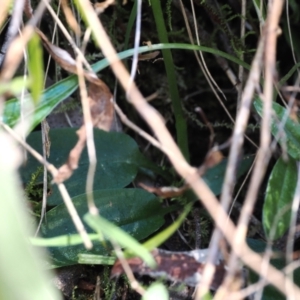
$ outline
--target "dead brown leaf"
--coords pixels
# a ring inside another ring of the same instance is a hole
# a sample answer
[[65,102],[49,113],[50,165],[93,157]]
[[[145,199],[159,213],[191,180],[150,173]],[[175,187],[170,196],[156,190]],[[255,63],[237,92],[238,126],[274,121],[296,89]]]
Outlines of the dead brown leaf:
[[6,53],[1,72],[0,76],[0,80],[3,81],[7,81],[11,79],[15,73],[21,62],[24,54],[24,51],[28,42],[34,33],[34,27],[30,25],[27,25],[23,30],[21,35],[18,36],[12,40]]
[[145,54],[139,54],[138,56],[138,60],[141,61],[145,61],[153,59],[157,57],[160,53],[160,51],[153,51],[153,52]]
[[31,5],[31,1],[30,0],[26,0],[24,6],[24,12],[27,18],[29,19],[33,17],[33,10]]
[[220,163],[223,159],[224,157],[221,151],[217,150],[211,150],[207,155],[205,159],[204,166],[205,164],[205,169],[208,169],[213,167]]
[[[77,71],[76,62],[73,58],[67,51],[52,44],[42,32],[38,29],[36,29],[37,34],[39,35],[45,48],[56,62],[57,63],[65,70],[71,73],[76,74],[77,74]],[[88,81],[93,82],[100,85],[98,81],[102,81],[96,76],[96,74],[90,71],[85,70],[83,74],[84,74],[84,76]]]
[[114,5],[115,4],[115,0],[106,0],[106,1],[98,3],[95,3],[94,5],[95,11],[96,9],[97,14],[100,14],[104,12],[106,8],[110,6],[110,5]]
[[[88,89],[89,103],[90,107],[93,126],[106,131],[110,131],[113,125],[114,117],[114,107],[112,101],[112,96],[109,89],[103,81],[99,80],[98,85],[91,83],[89,84]],[[85,147],[87,138],[86,133],[86,128],[83,124],[77,132],[78,138],[78,142],[70,152],[67,162],[58,169],[58,172],[54,179],[53,179],[56,184],[61,183],[66,180],[72,176],[74,170],[78,168],[78,163],[82,152]]]
[[[114,119],[114,114],[113,97],[107,85],[92,72],[91,71],[84,70],[83,75],[89,82],[87,90],[91,116],[93,127],[108,131],[112,130]],[[71,177],[75,169],[77,169],[79,160],[82,152],[86,144],[86,139],[87,139],[85,126],[84,125],[77,131],[78,137],[78,142],[70,152],[67,162],[59,168],[58,172],[54,179],[54,183],[61,183]],[[44,46],[55,61],[65,70],[75,74],[78,74],[76,62],[68,52],[52,44],[40,30],[36,29],[42,41]]]
[[6,20],[7,18],[8,12],[10,5],[10,1],[6,0],[7,1],[3,1],[1,10],[0,11],[0,28],[4,28],[2,26]]
[[[89,81],[88,89],[87,90],[92,122],[93,126],[106,131],[110,131],[113,126],[114,114],[113,97],[107,85],[92,72],[85,70],[83,72],[84,77]],[[77,169],[79,160],[82,152],[86,144],[86,139],[87,139],[85,126],[83,125],[77,132],[78,138],[78,142],[70,152],[67,162],[59,168],[58,172],[54,179],[54,183],[61,183],[71,177],[74,170]],[[78,74],[76,62],[68,52],[52,44],[40,30],[36,29],[36,31],[39,35],[42,41],[44,46],[55,61],[65,70],[74,74]]]
[[68,24],[72,30],[73,30],[76,35],[81,35],[81,32],[80,27],[75,18],[72,11],[68,5],[68,0],[62,0],[61,5],[62,3],[62,8]]
[[89,101],[93,126],[106,131],[110,131],[113,125],[114,115],[113,97],[108,87],[103,81],[99,80],[97,84],[93,83],[89,83],[88,90]]

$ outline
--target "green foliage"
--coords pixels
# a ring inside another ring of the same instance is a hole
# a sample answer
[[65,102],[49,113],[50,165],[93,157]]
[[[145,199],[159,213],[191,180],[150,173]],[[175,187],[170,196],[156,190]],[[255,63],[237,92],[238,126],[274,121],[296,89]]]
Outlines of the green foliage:
[[[94,192],[94,198],[96,206],[98,207],[102,218],[106,218],[109,222],[102,219],[96,219],[97,224],[102,223],[101,227],[97,226],[97,233],[102,227],[102,231],[107,240],[112,240],[116,243],[128,247],[128,244],[124,245],[126,238],[120,233],[122,229],[133,237],[138,240],[144,239],[163,225],[164,221],[164,216],[169,210],[163,209],[159,200],[153,195],[143,190],[137,189],[116,189],[109,190],[98,190]],[[55,265],[60,266],[74,264],[78,262],[78,254],[87,253],[107,256],[111,255],[112,248],[111,245],[104,241],[100,242],[95,241],[93,249],[89,251],[85,249],[83,245],[60,247],[50,247],[49,252]],[[64,204],[60,204],[46,214],[47,223],[43,224],[41,231],[42,237],[49,238],[64,235],[69,235],[76,234],[76,230]],[[71,198],[81,219],[87,211],[86,198],[86,194]],[[84,217],[90,227],[95,228],[92,217]],[[142,253],[139,247],[135,243],[130,249],[134,252]],[[116,234],[116,225],[120,228]],[[88,228],[89,233],[95,232]],[[99,241],[100,235],[97,236]]]
[[[299,161],[300,157],[300,125],[291,120],[287,110],[276,103],[272,104],[274,114],[272,115],[271,132],[281,146],[287,151],[290,156],[288,162],[285,162],[281,157],[276,163],[269,178],[263,210],[263,223],[266,234],[268,236],[272,239],[276,239],[282,236],[288,229],[290,225],[291,211],[290,211],[297,183],[297,172],[296,161]],[[263,105],[261,100],[257,98],[254,102],[254,106],[257,112],[262,116]],[[273,235],[270,235],[273,229]]]
[[[135,239],[131,236],[121,229],[120,223],[116,225],[109,222],[99,215],[92,215],[88,213],[84,217],[84,219],[88,225],[96,231],[101,237],[102,235],[105,237],[112,243],[114,243],[122,248],[129,249],[137,256],[141,257],[142,260],[151,267],[154,268],[156,265],[155,261],[151,254]],[[151,207],[149,208],[152,209],[152,213],[144,215],[138,212],[137,216],[142,218],[142,222],[146,222],[149,221],[149,224],[146,224],[148,229],[151,233],[157,228],[154,223],[151,219],[151,214],[153,214],[153,208]],[[136,231],[136,233],[140,239],[144,237],[145,233],[142,225],[138,224],[134,224],[132,227],[132,236]],[[138,202],[146,196],[139,195],[135,198],[131,195],[127,196],[135,205],[136,201],[131,200],[138,198]],[[133,215],[129,215],[132,219],[136,219],[136,211],[132,210]],[[159,226],[163,224],[163,218],[161,218]],[[123,219],[121,218],[123,225],[125,225]],[[146,236],[150,233],[147,231]],[[124,193],[122,190],[122,197]],[[147,206],[148,210],[150,205]]]
[[34,102],[36,104],[38,103],[43,90],[44,82],[43,56],[42,45],[41,47],[40,39],[37,34],[34,34],[33,36],[28,43],[27,47],[28,53],[28,68],[31,81],[31,95]]
[[[136,142],[127,135],[122,133],[112,132],[108,133],[100,130],[94,130],[94,138],[96,150],[96,154],[99,161],[95,174],[94,185],[95,190],[101,189],[122,188],[131,183],[137,174],[139,168],[151,165],[147,159],[140,153]],[[75,145],[77,141],[76,129],[72,128],[59,129],[51,130],[49,135],[51,143],[51,150],[49,160],[54,162],[57,167],[63,164],[67,159],[70,151]],[[85,185],[89,164],[89,160],[86,148],[81,155],[79,167],[73,174],[71,179],[66,181],[65,183],[71,197],[74,197],[79,195],[85,193]],[[25,182],[29,181],[31,174],[35,171],[39,164],[31,155],[29,155],[27,164],[21,171],[22,177]],[[34,132],[28,137],[27,142],[40,153],[42,153],[42,145],[39,132]],[[62,203],[62,198],[56,186],[54,186],[48,199],[48,205],[56,205]],[[152,165],[156,169],[160,168]]]
[[31,85],[31,80],[29,80],[23,76],[24,77],[16,77],[9,82],[0,82],[0,95],[5,93],[8,92],[14,94],[12,95],[17,95],[21,93],[22,91],[26,91],[24,90]]
[[[144,239],[163,225],[165,214],[179,206],[174,206],[167,209],[162,208],[161,204],[156,197],[145,191],[137,189],[122,189],[134,179],[140,168],[147,169],[164,174],[165,172],[151,163],[140,153],[136,144],[130,137],[122,133],[107,132],[94,130],[94,139],[97,151],[97,158],[98,162],[95,176],[94,193],[95,202],[100,211],[101,216],[116,224],[126,232],[138,240]],[[42,226],[41,233],[45,240],[37,239],[32,240],[35,245],[50,245],[50,253],[54,264],[61,266],[78,262],[78,255],[86,253],[109,256],[112,248],[106,243],[97,242],[93,251],[86,251],[82,245],[79,237],[55,186],[47,204],[58,206],[46,213],[47,223]],[[85,188],[87,170],[89,163],[87,153],[83,152],[78,169],[66,183],[74,205],[82,218],[87,212]],[[66,161],[69,152],[76,142],[75,129],[69,129],[50,130],[51,150],[49,160],[54,162],[57,167]],[[211,169],[204,175],[204,179],[216,194],[220,193],[226,168],[226,161]],[[183,220],[190,207],[188,206],[181,218],[167,229],[149,241],[150,249],[161,244],[165,240],[176,230]],[[22,175],[24,182],[32,180],[32,173],[37,171],[38,164],[30,155],[26,167],[22,169]],[[42,153],[42,146],[39,141],[40,133],[35,131],[28,138],[28,143],[38,151]],[[238,177],[248,169],[254,158],[250,157],[241,162]],[[89,231],[92,241],[100,238],[93,231]],[[122,244],[123,237],[116,241]]]
[[167,22],[170,32],[171,31],[173,31],[172,26],[172,9],[171,4],[172,6],[172,0],[167,0],[166,5]]
[[280,238],[286,232],[290,226],[291,212],[291,207],[297,183],[297,169],[295,160],[290,157],[287,163],[281,158],[279,158],[270,175],[266,192],[263,209],[263,223],[266,236],[273,240]]
[[[296,160],[300,160],[300,125],[294,122],[289,116],[289,112],[284,108],[277,103],[273,103],[272,106],[275,113],[272,117],[271,131],[273,135],[278,142],[283,148],[287,150],[288,154]],[[259,115],[262,116],[263,109],[263,105],[260,99],[256,98],[254,102],[254,106]]]
[[[24,116],[25,120],[33,118],[32,122],[31,129],[35,127],[51,113],[55,107],[72,94],[78,88],[78,79],[74,74],[53,85],[44,91],[39,102],[34,109],[29,114]],[[175,43],[171,44],[162,44],[152,45],[151,47],[145,46],[139,48],[138,50],[140,54],[151,51],[166,49],[174,49],[197,50],[218,55],[223,57],[248,69],[251,67],[248,64],[226,53],[213,48],[186,44]],[[21,112],[21,106],[18,99],[12,99],[5,102],[5,105],[3,115],[3,122],[12,127],[17,123],[20,118]],[[92,69],[96,72],[98,72],[109,66],[107,59],[102,59],[102,60],[92,65]],[[132,56],[134,52],[134,49],[130,49],[119,53],[119,58],[124,59]],[[25,96],[23,100],[24,105],[26,105],[32,101],[30,96]]]
[[[173,59],[171,51],[167,49],[162,50],[166,72],[168,80],[170,97],[172,101],[172,105],[174,112],[176,127],[177,143],[185,158],[189,161],[188,137],[187,130],[187,125],[183,113],[177,82]],[[168,43],[168,37],[163,14],[161,6],[160,0],[151,0],[151,5],[153,14],[155,21],[159,39],[161,43]]]
[[165,286],[161,283],[155,282],[149,287],[145,293],[142,298],[142,300],[158,300],[156,299],[164,300],[168,300],[169,298],[169,294]]
[[[204,174],[203,178],[204,180],[215,195],[219,195],[221,193],[224,179],[228,161],[227,159],[223,159],[221,163],[220,163],[216,166],[210,169]],[[238,167],[236,176],[238,178],[244,174],[250,167],[253,161],[254,157],[252,155],[243,157]]]
[[[44,91],[42,95],[40,100],[33,111],[32,111],[27,115],[24,116],[25,120],[33,118],[31,128],[32,129],[35,127],[50,114],[55,107],[65,99],[68,97],[76,90],[78,83],[77,76],[73,75],[65,79],[60,81]],[[13,100],[6,101],[3,114],[3,122],[7,124],[12,127],[19,121],[21,114],[21,105],[19,99],[11,99]],[[25,96],[23,100],[23,105],[26,105],[32,101],[30,96]]]
[[[95,203],[100,210],[101,216],[105,217],[135,238],[139,240],[143,239],[161,227],[164,222],[163,216],[173,208],[164,209],[158,199],[148,192],[138,189],[121,189],[132,181],[140,168],[152,169],[164,173],[161,169],[151,163],[140,153],[136,144],[130,137],[122,133],[108,132],[94,130],[94,139],[97,151],[97,156],[99,161],[95,175],[94,194]],[[112,248],[106,243],[102,244],[98,241],[92,251],[86,251],[81,243],[67,210],[62,202],[61,197],[55,186],[49,199],[48,204],[57,206],[46,214],[47,223],[42,225],[41,234],[46,240],[32,240],[35,245],[51,245],[53,246],[49,249],[54,265],[59,266],[78,263],[78,254],[87,253],[109,256]],[[85,186],[87,171],[89,163],[86,151],[81,156],[79,168],[66,183],[73,202],[80,216],[83,217],[87,212]],[[54,130],[50,131],[51,151],[49,159],[54,161],[57,166],[65,162],[71,148],[75,145],[77,137],[73,128]],[[36,170],[38,164],[33,157],[29,157],[27,164],[22,170],[23,181],[32,180],[32,172]],[[39,141],[40,133],[35,131],[28,138],[28,143],[38,151],[42,153],[42,145]],[[119,234],[108,234],[108,239],[115,237],[115,241],[124,246],[125,237]],[[135,243],[130,249],[134,252],[142,253]],[[105,233],[111,232],[107,223]],[[90,237],[94,240],[100,237],[94,235]],[[112,230],[117,230],[111,223]],[[92,221],[87,217],[90,225]],[[37,176],[33,176],[36,182]],[[105,222],[102,218],[99,222]]]
[[[107,133],[96,130],[94,135],[98,162],[95,178],[94,190],[95,202],[100,211],[101,218],[87,214],[85,187],[89,162],[86,150],[82,155],[79,167],[65,184],[80,215],[89,226],[89,236],[95,243],[95,248],[91,251],[85,250],[63,203],[57,188],[53,185],[48,204],[56,206],[47,213],[47,223],[43,224],[41,230],[42,238],[31,238],[32,244],[39,246],[48,246],[53,265],[61,266],[80,262],[110,264],[115,260],[112,243],[116,243],[126,249],[126,254],[135,253],[150,264],[154,261],[147,251],[159,245],[174,233],[182,223],[197,198],[191,191],[186,192],[180,200],[182,212],[179,218],[171,225],[141,245],[136,240],[143,240],[163,226],[165,214],[174,209],[178,209],[180,205],[174,205],[167,209],[163,207],[161,201],[153,195],[140,189],[128,188],[139,172],[145,171],[151,174],[159,174],[169,182],[178,182],[177,178],[148,161],[139,151],[137,144],[127,135],[119,133]],[[286,163],[281,159],[278,160],[270,176],[263,208],[263,222],[266,234],[270,235],[274,224],[275,238],[280,237],[288,228],[290,220],[290,211],[282,215],[277,223],[276,215],[291,205],[296,183],[296,173],[295,160],[299,160],[300,152],[300,126],[290,119],[286,110],[274,103],[275,115],[272,120],[272,133],[292,158]],[[173,22],[176,29],[180,28],[172,18],[171,1],[150,0],[159,38],[162,43],[138,48],[139,53],[162,49],[170,92],[167,96],[172,99],[172,107],[174,111],[178,143],[186,158],[189,158],[187,127],[181,104],[179,79],[176,79],[176,72],[185,72],[185,67],[175,67],[170,49],[198,50],[220,56],[246,69],[250,68],[248,64],[232,56],[213,47],[206,47],[187,44],[168,43],[168,37],[178,38],[178,31],[167,34],[165,22],[171,32]],[[35,36],[28,46],[30,79],[24,83],[23,79],[17,78],[6,84],[0,84],[0,94],[9,91],[16,95],[26,87],[30,87],[32,93],[23,100],[25,106],[33,101],[36,107],[24,116],[25,120],[32,120],[31,129],[37,125],[65,99],[71,95],[78,87],[77,76],[70,76],[42,92],[43,73],[41,49],[38,40]],[[229,41],[228,46],[234,50],[237,56],[250,52],[229,29],[228,22],[241,17],[227,3],[219,8],[208,1],[198,1],[217,22],[219,26],[214,26],[212,36],[222,32]],[[71,148],[75,145],[77,137],[73,129],[50,131],[51,147],[50,162],[58,166],[65,162]],[[23,181],[27,182],[26,193],[39,198],[41,190],[36,188],[40,173],[39,165],[31,156],[26,166],[22,170]],[[217,196],[221,191],[228,161],[224,160],[221,164],[207,171],[203,178]],[[20,119],[22,113],[19,101],[14,99],[5,103],[3,121],[13,127]],[[126,51],[119,53],[121,60],[130,57],[136,49],[127,49],[136,17],[136,1],[135,1],[127,24],[124,47]],[[148,289],[142,299],[168,299],[167,291],[162,285],[156,283]],[[112,35],[112,39],[118,43],[118,32],[115,25],[118,15],[117,10],[122,9],[119,5],[114,10],[107,27]],[[265,8],[264,1],[252,0],[261,23],[265,20]],[[248,170],[254,158],[246,157],[240,161],[237,177]],[[29,144],[42,153],[39,133],[33,133],[28,139]],[[280,295],[269,287],[264,290],[263,299],[280,299]],[[299,18],[299,6],[295,0],[289,2],[295,23]],[[109,66],[106,59],[102,59],[91,67],[97,72]],[[282,80],[290,78],[299,66],[295,64]],[[254,103],[258,113],[262,114],[262,105],[258,99]],[[189,119],[202,126],[192,114]],[[229,126],[215,120],[216,126]],[[286,23],[284,23],[284,35],[288,37]],[[110,286],[106,296],[113,294]],[[165,6],[164,16],[161,7],[161,2]],[[88,21],[82,8],[81,15]],[[20,242],[13,247],[24,247]],[[255,32],[248,31],[244,38]],[[43,281],[37,290],[44,288]],[[7,181],[2,172],[3,182]],[[24,240],[24,235],[16,237]],[[40,299],[48,298],[40,294]],[[180,77],[180,83],[186,84]],[[10,215],[13,221],[16,216]],[[26,256],[28,248],[25,244]],[[6,193],[15,193],[10,190]],[[282,120],[287,121],[281,125]]]
[[144,243],[144,247],[149,250],[153,250],[154,249],[165,242],[169,237],[173,235],[183,222],[187,215],[190,211],[192,206],[191,205],[187,205],[184,210],[180,217],[169,226],[165,229],[153,237],[148,240],[148,241]]
[[41,199],[42,193],[42,189],[37,189],[37,186],[40,175],[42,174],[43,168],[42,166],[39,166],[36,171],[31,174],[31,178],[29,182],[27,184],[25,188],[25,194],[27,195],[27,199],[30,200],[36,199],[37,198]]

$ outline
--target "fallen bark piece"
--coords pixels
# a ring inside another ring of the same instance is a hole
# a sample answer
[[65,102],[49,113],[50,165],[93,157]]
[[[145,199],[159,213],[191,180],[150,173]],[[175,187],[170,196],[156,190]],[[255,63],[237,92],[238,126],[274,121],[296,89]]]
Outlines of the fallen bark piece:
[[[177,252],[167,251],[159,249],[154,249],[152,253],[157,265],[157,269],[150,269],[139,257],[131,258],[127,260],[128,263],[133,272],[142,275],[147,275],[155,278],[159,277],[163,277],[166,279],[174,282],[183,283],[189,286],[196,286],[200,283],[205,265],[205,263],[208,253],[208,249],[203,249],[186,252]],[[222,283],[226,272],[224,261],[220,255],[216,265],[216,271],[210,287],[213,290],[217,290]],[[119,260],[114,265],[111,272],[111,277],[115,277],[124,273],[122,266]]]

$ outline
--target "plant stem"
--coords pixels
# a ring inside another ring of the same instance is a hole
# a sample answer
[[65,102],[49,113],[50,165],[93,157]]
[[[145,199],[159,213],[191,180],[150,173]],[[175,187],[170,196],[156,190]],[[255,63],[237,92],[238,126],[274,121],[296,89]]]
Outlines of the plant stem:
[[[166,50],[162,50],[163,57],[167,76],[169,85],[170,94],[172,102],[175,118],[176,129],[177,135],[177,142],[180,149],[187,161],[189,161],[189,154],[187,134],[187,125],[184,116],[176,80],[175,71],[172,54],[169,49],[164,49]],[[169,43],[168,39],[167,32],[162,11],[160,0],[151,0],[152,9],[156,24],[159,39],[161,43]]]

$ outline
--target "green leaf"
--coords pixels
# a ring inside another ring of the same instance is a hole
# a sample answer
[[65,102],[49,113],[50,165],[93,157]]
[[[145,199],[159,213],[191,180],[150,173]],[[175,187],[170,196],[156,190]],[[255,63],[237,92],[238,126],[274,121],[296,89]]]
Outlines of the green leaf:
[[168,300],[169,298],[169,294],[167,289],[163,284],[158,282],[155,282],[147,289],[142,298],[142,300],[158,300],[156,299],[164,300]]
[[258,18],[260,22],[260,24],[264,24],[264,22],[266,18],[266,10],[265,3],[261,0],[252,0],[252,2],[254,5]]
[[[40,101],[33,111],[28,115],[22,116],[25,118],[33,118],[33,122],[31,128],[32,129],[34,128],[49,115],[56,106],[71,95],[78,87],[78,81],[77,76],[72,75],[60,81],[45,90],[41,97]],[[248,64],[237,58],[219,50],[212,48],[201,46],[186,44],[175,43],[173,44],[155,44],[150,47],[146,46],[139,47],[138,50],[139,54],[156,50],[169,49],[199,50],[205,52],[212,53],[216,55],[221,56],[246,68],[247,69],[251,69]],[[10,126],[14,126],[20,118],[20,101],[17,99],[12,99],[5,102],[3,117],[3,122]],[[103,59],[91,66],[95,72],[98,72],[109,66],[108,59]],[[124,59],[132,56],[135,50],[134,48],[118,53],[119,59]],[[23,100],[25,106],[27,101],[31,101],[31,98],[27,96]]]
[[[175,119],[176,132],[177,142],[180,149],[182,153],[188,162],[190,158],[189,155],[188,143],[187,124],[184,115],[181,100],[179,93],[178,86],[178,78],[176,78],[175,66],[174,63],[172,53],[170,49],[162,49],[163,60],[167,77],[170,97],[172,102],[172,108],[174,113]],[[156,25],[159,40],[163,43],[168,43],[168,37],[167,30],[165,24],[165,18],[162,9],[160,0],[151,0],[151,5],[152,11]]]
[[[273,102],[272,106],[274,111],[276,115],[272,117],[271,131],[273,135],[279,143],[283,148],[287,148],[288,154],[296,160],[300,160],[300,125],[296,123],[291,119],[290,120],[289,115],[286,109],[278,104]],[[263,104],[261,100],[257,98],[254,102],[254,106],[259,115],[262,116],[263,108]],[[279,129],[284,131],[278,136]],[[281,121],[286,122],[283,127]]]
[[[209,169],[204,175],[203,178],[215,195],[219,195],[221,193],[224,179],[228,161],[228,159],[224,159],[223,161],[214,167]],[[238,178],[248,171],[253,161],[254,157],[253,155],[250,155],[243,157],[238,166],[236,175],[237,177]]]
[[144,260],[150,267],[155,267],[156,264],[154,259],[148,250],[145,248],[132,237],[124,231],[119,227],[108,221],[99,215],[96,216],[89,213],[84,216],[84,219],[88,225],[100,234],[105,236],[111,243],[117,243],[121,247],[131,251],[137,256]]
[[101,265],[112,265],[115,263],[116,259],[116,257],[112,256],[95,255],[91,254],[79,254],[78,257],[78,263],[81,264],[96,265],[94,264]]
[[44,82],[43,56],[42,46],[41,45],[39,36],[36,34],[34,34],[28,43],[27,47],[28,53],[28,68],[31,81],[31,93],[34,103],[36,104],[39,102],[41,94],[43,90]]
[[[215,166],[207,170],[207,171],[202,177],[206,183],[212,191],[216,196],[220,194],[221,193],[224,179],[228,161],[228,159],[224,159],[222,162]],[[238,166],[237,173],[237,178],[238,178],[248,171],[253,161],[254,157],[255,156],[249,155],[251,156],[245,156],[240,162]],[[194,193],[193,191],[189,190],[188,191],[184,193],[184,197],[186,198],[188,202],[193,202],[197,200],[198,198]]]
[[[291,207],[297,183],[297,167],[294,159],[290,158],[288,162],[284,162],[282,158],[279,158],[274,167],[270,175],[266,191],[263,209],[263,224],[266,235],[272,239],[275,240],[282,236],[288,229],[290,225],[291,211]],[[274,236],[269,236],[273,229]]]
[[[121,228],[137,240],[142,240],[160,228],[164,222],[164,216],[170,209],[163,208],[158,198],[151,194],[141,189],[116,189],[114,190],[99,190],[94,192],[94,198],[96,205],[100,211],[100,215]],[[47,212],[46,217],[47,223],[42,225],[41,230],[42,237],[49,238],[65,235],[71,235],[77,233],[72,221],[66,209],[64,203]],[[99,242],[94,242],[94,248],[90,251],[86,250],[83,245],[63,247],[54,247],[48,248],[54,263],[58,266],[68,265],[77,263],[79,253],[85,253],[109,256],[112,249],[109,243],[103,244]],[[87,211],[86,195],[80,195],[72,199],[80,217],[83,217]],[[89,233],[93,233],[92,229],[87,228]]]
[[191,202],[190,204],[186,205],[186,206],[184,210],[177,220],[176,220],[169,226],[165,229],[160,232],[153,237],[146,241],[143,245],[146,249],[150,250],[150,251],[158,247],[166,241],[166,240],[172,236],[181,225],[190,211],[192,206]]
[[[53,85],[49,88],[45,90],[41,97],[39,102],[33,111],[28,114],[23,116],[24,119],[29,118],[33,118],[31,129],[35,128],[38,124],[48,116],[57,105],[72,94],[76,90],[78,85],[78,81],[77,76],[73,75]],[[3,122],[7,124],[12,127],[17,123],[20,118],[20,101],[17,99],[12,99],[5,102],[5,105],[3,115]],[[23,100],[23,105],[27,105],[27,103],[32,101],[30,96],[25,96]]]
[[[219,50],[215,48],[195,45],[190,44],[178,43],[161,43],[159,44],[153,44],[149,47],[150,46],[142,46],[138,48],[138,53],[140,54],[152,51],[168,49],[184,50],[195,51],[200,51],[217,55],[222,57],[239,65],[244,67],[245,69],[250,70],[250,65],[243,61],[225,52]],[[110,65],[107,59],[103,59],[91,66],[96,73]],[[137,49],[132,48],[118,53],[118,57],[122,60],[132,56]]]
[[[125,186],[132,182],[138,171],[139,163],[142,162],[142,156],[135,141],[126,134],[115,132],[106,132],[96,129],[94,131],[94,140],[96,149],[97,165],[95,176],[94,185],[94,190],[103,189],[120,188]],[[76,128],[66,128],[64,129],[55,129],[50,131],[50,135],[51,147],[49,161],[58,167],[65,163],[71,150],[77,142]],[[89,164],[88,154],[85,148],[82,154],[79,163],[78,169],[74,171],[73,175],[65,183],[71,197],[86,193],[85,192],[86,181]],[[26,166],[20,171],[24,182],[29,182],[31,175],[38,169],[39,163],[29,154]],[[41,132],[33,132],[27,139],[28,144],[42,154]],[[52,187],[52,193],[48,198],[48,205],[56,205],[63,202],[56,185]]]
[[[62,247],[74,245],[82,244],[82,239],[80,235],[78,234],[66,234],[68,235],[55,236],[57,237],[50,238],[46,238],[34,237],[30,238],[30,242],[35,246],[52,247]],[[99,240],[99,235],[97,234],[88,234],[88,236],[92,242],[94,240]]]

